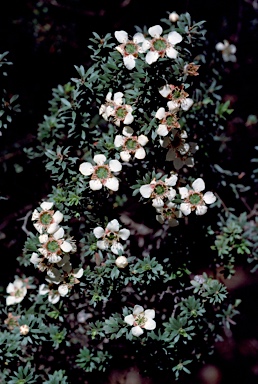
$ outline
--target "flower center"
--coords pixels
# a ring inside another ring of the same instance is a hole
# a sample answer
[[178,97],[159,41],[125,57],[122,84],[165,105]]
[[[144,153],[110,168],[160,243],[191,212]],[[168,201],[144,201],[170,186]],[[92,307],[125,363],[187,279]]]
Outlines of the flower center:
[[156,185],[154,189],[154,192],[158,195],[163,195],[165,191],[166,190],[164,186],[159,184],[160,185]]
[[126,150],[127,148],[129,151],[133,151],[136,150],[137,146],[137,144],[138,144],[136,140],[131,138],[128,138],[125,143]]
[[22,297],[23,295],[23,291],[21,289],[17,289],[15,292],[15,297]]
[[172,115],[170,115],[166,117],[166,122],[167,126],[173,126],[177,119],[176,118],[174,114]]
[[40,220],[41,224],[46,225],[46,226],[50,224],[52,220],[52,215],[48,212],[43,212],[40,216]]
[[162,38],[160,38],[156,39],[153,43],[153,46],[155,50],[160,52],[161,51],[165,51],[167,47],[166,40]]
[[144,315],[145,314],[141,313],[135,317],[135,323],[137,326],[144,327],[145,323],[146,323],[147,319]]
[[106,236],[109,241],[112,241],[117,237],[115,233],[113,232],[109,232]]
[[201,199],[201,197],[199,193],[193,193],[189,198],[189,200],[192,205],[198,205],[196,204],[200,203]]
[[47,243],[46,247],[49,252],[52,253],[56,252],[59,248],[59,245],[57,241],[55,240],[51,240]]
[[116,111],[116,114],[117,118],[122,119],[124,119],[127,113],[126,109],[123,107],[118,107]]
[[130,55],[130,54],[132,55],[136,53],[137,53],[137,48],[135,44],[133,43],[128,43],[126,44],[124,49],[127,54]]
[[109,173],[108,169],[104,166],[99,166],[97,170],[96,169],[96,174],[99,179],[104,179],[108,178]]

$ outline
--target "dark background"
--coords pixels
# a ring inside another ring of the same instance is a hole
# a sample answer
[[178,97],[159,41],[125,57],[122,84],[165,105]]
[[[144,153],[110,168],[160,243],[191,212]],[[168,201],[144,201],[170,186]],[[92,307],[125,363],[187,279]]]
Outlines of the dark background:
[[[87,47],[93,31],[101,35],[123,29],[133,35],[135,25],[150,27],[159,23],[160,18],[167,18],[167,11],[189,12],[194,21],[206,20],[207,36],[213,45],[226,39],[237,46],[237,63],[228,63],[224,72],[223,95],[224,100],[231,99],[231,107],[235,109],[227,124],[226,133],[231,140],[228,144],[228,166],[234,171],[249,173],[250,159],[255,156],[254,146],[257,142],[257,125],[247,125],[248,115],[257,115],[258,105],[257,99],[258,78],[257,74],[258,64],[258,6],[255,1],[233,0],[185,0],[152,2],[144,0],[97,0],[93,1],[71,0],[22,1],[16,0],[7,0],[2,7],[0,14],[0,53],[9,51],[8,59],[14,64],[8,68],[7,86],[10,94],[18,94],[22,112],[17,114],[10,128],[3,130],[0,139],[0,226],[0,256],[2,260],[2,267],[0,273],[0,285],[5,286],[11,281],[17,268],[16,257],[21,255],[24,242],[27,236],[22,227],[27,213],[36,207],[38,203],[50,190],[49,176],[40,160],[30,161],[23,152],[23,148],[35,143],[38,125],[43,119],[43,115],[47,114],[48,102],[51,98],[53,88],[60,84],[66,84],[76,73],[74,65],[88,66],[90,53]],[[243,299],[239,321],[226,341],[218,344],[215,354],[210,360],[211,368],[206,371],[197,372],[190,383],[214,384],[231,382],[242,384],[258,384],[258,312],[257,308],[258,294],[257,279],[247,272],[239,271],[228,287],[239,298]],[[204,381],[204,372],[211,374],[211,378]]]

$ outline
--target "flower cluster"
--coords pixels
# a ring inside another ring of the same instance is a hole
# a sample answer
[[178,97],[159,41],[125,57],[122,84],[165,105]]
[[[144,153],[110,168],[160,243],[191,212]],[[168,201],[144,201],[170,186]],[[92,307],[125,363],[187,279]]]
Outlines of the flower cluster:
[[25,280],[18,278],[17,277],[13,283],[9,283],[6,289],[6,291],[8,294],[8,296],[6,298],[6,304],[7,306],[19,303],[23,300],[27,293],[27,286],[26,282],[23,281]]
[[227,41],[229,40],[225,40],[222,42],[217,43],[215,47],[217,51],[221,52],[223,60],[226,62],[232,61],[230,62],[236,62],[236,57],[235,52],[236,54],[236,46],[233,44],[231,44]]
[[145,311],[143,307],[139,305],[135,305],[133,310],[133,314],[132,314],[125,316],[124,321],[128,324],[133,327],[131,331],[133,335],[137,337],[143,334],[143,329],[150,330],[154,330],[156,327],[156,322],[153,320],[155,316],[155,311],[152,309],[146,309]]
[[178,32],[174,31],[171,32],[167,35],[162,36],[163,28],[159,25],[154,25],[147,30],[151,38],[147,38],[141,33],[136,33],[130,41],[128,38],[128,33],[122,30],[115,32],[115,36],[119,43],[121,44],[115,48],[120,52],[123,57],[123,61],[125,66],[130,70],[135,68],[135,62],[138,57],[140,53],[147,53],[145,57],[145,61],[150,65],[156,62],[160,57],[162,58],[166,56],[172,59],[177,59],[178,51],[173,47],[182,41],[182,36]]
[[[58,211],[54,212],[51,208],[53,207],[53,202],[44,202],[40,204],[41,210],[34,210],[32,216],[32,220],[37,222],[33,224],[40,234],[38,237],[39,246],[38,247],[38,252],[32,252],[30,259],[31,263],[42,272],[46,271],[46,280],[50,285],[42,284],[38,293],[43,294],[50,292],[48,298],[50,302],[54,303],[58,301],[61,296],[66,296],[71,290],[74,284],[79,282],[78,278],[80,278],[83,274],[83,269],[79,268],[74,270],[70,261],[70,254],[75,253],[77,248],[72,237],[66,235],[64,229],[59,224],[63,218],[63,214]],[[54,286],[58,286],[58,288],[53,288]]]
[[114,95],[113,99],[111,98],[113,93],[109,92],[108,93],[106,97],[106,103],[101,105],[100,109],[99,110],[99,114],[107,121],[111,119],[111,121],[113,121],[116,126],[120,127],[121,123],[125,124],[126,125],[130,125],[134,120],[134,118],[132,114],[133,109],[130,105],[124,104],[123,103],[123,93],[121,92],[116,92]]
[[139,159],[144,159],[146,155],[146,150],[142,147],[147,144],[149,140],[147,136],[144,135],[136,136],[133,135],[134,132],[132,128],[128,126],[127,126],[122,130],[123,135],[116,135],[114,142],[115,147],[120,148],[122,148],[122,151],[120,152],[120,156],[123,161],[128,162],[132,157]]

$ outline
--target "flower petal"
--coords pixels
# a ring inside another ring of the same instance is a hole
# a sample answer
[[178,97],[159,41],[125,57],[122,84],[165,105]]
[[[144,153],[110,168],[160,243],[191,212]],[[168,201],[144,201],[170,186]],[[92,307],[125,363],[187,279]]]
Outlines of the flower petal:
[[191,212],[191,204],[189,203],[181,203],[180,205],[180,209],[184,215],[189,215]]
[[140,159],[141,159],[145,158],[146,154],[145,150],[143,150],[145,149],[141,147],[139,148],[135,151],[135,158]]
[[129,112],[129,114],[128,112],[124,120],[124,124],[131,124],[134,120],[134,119],[133,115]]
[[119,230],[119,223],[117,219],[114,219],[108,223],[106,229],[109,231],[114,232],[118,232]]
[[130,126],[125,126],[123,129],[122,133],[124,136],[129,137],[133,135],[134,131]]
[[125,140],[123,136],[121,135],[117,135],[115,136],[114,145],[115,147],[119,147],[123,146]]
[[43,210],[49,210],[53,207],[54,203],[52,202],[42,202],[40,205],[40,206],[42,209]]
[[135,62],[136,58],[132,55],[127,55],[129,56],[124,56],[123,59],[124,64],[126,68],[130,70],[134,68],[136,64]]
[[194,101],[190,98],[186,98],[186,99],[182,101],[181,106],[181,108],[185,111],[189,110],[192,105],[193,105]]
[[148,29],[149,34],[153,37],[158,37],[162,34],[163,30],[163,29],[160,25],[156,25],[151,27]]
[[94,171],[94,168],[92,164],[88,162],[85,162],[80,165],[79,170],[83,175],[87,176],[91,175]]
[[121,151],[120,154],[121,159],[125,162],[129,162],[130,158],[131,160],[131,155],[130,155],[129,151]]
[[167,38],[170,43],[174,45],[180,43],[182,40],[183,39],[181,35],[177,32],[175,31],[173,31],[168,34]]
[[159,57],[159,53],[156,51],[150,51],[146,54],[145,61],[150,65],[158,60]]
[[58,290],[59,294],[63,297],[66,296],[69,291],[68,286],[65,284],[61,284],[58,288]]
[[170,47],[166,49],[166,54],[169,58],[174,59],[177,57],[178,53],[179,52],[172,47]]
[[138,139],[137,140],[140,145],[145,146],[148,142],[149,141],[148,137],[142,134],[143,135],[138,136]]
[[130,315],[125,316],[124,321],[128,324],[132,326],[134,322],[134,317],[131,313]]
[[201,206],[197,206],[196,209],[196,215],[203,215],[207,212],[207,208],[208,209],[206,205],[199,205]]
[[114,33],[116,38],[118,41],[118,42],[122,43],[126,43],[128,40],[128,35],[126,31],[122,30],[118,31],[114,31],[116,32]]
[[167,136],[169,132],[166,125],[160,124],[158,127],[157,131],[156,131],[158,135],[163,136]]
[[117,172],[121,171],[122,167],[122,164],[117,160],[110,160],[109,163],[109,167],[112,172]]
[[104,164],[106,160],[106,156],[102,154],[99,154],[95,155],[93,159],[96,164],[98,165],[102,165]]
[[175,186],[177,182],[178,178],[178,175],[176,174],[172,174],[170,177],[165,179],[165,184],[168,186]]
[[137,337],[143,334],[143,331],[141,327],[140,326],[136,326],[131,329],[133,330],[131,330],[133,335]]
[[153,190],[153,189],[150,184],[145,185],[141,186],[139,190],[141,194],[144,198],[148,198],[150,197]]
[[47,229],[47,233],[49,234],[53,234],[55,232],[59,229],[59,225],[58,224],[54,222],[55,223],[50,224]]
[[105,184],[106,187],[113,191],[117,191],[119,188],[119,182],[117,178],[115,177],[110,177],[112,178],[108,178]]
[[63,215],[60,211],[56,211],[53,216],[54,221],[59,224],[63,219]]
[[119,255],[120,252],[120,254],[123,253],[124,249],[122,245],[123,244],[121,244],[118,242],[114,242],[111,247],[111,250],[114,254]]
[[203,200],[204,200],[206,204],[211,204],[215,202],[216,200],[216,196],[212,193],[214,192],[206,192],[203,196]]
[[68,241],[64,241],[61,245],[60,247],[63,251],[67,253],[72,251],[73,247],[72,246]]
[[64,234],[64,230],[61,226],[53,235],[53,237],[57,240],[63,238]]
[[108,244],[107,241],[103,240],[99,240],[98,242],[97,240],[97,247],[102,250],[106,250],[108,248]]
[[179,187],[179,193],[181,197],[181,199],[184,199],[188,197],[189,195],[189,190],[185,187]]
[[194,190],[194,191],[199,192],[204,190],[205,188],[205,184],[202,178],[197,178],[192,184],[192,186]]
[[119,237],[123,240],[127,240],[129,238],[130,234],[130,230],[129,230],[125,228],[124,228],[120,230],[119,233]]
[[138,32],[139,33],[136,33],[133,37],[133,42],[136,44],[144,42],[145,38],[143,34]]
[[7,296],[6,299],[6,304],[7,306],[12,305],[16,303],[17,303],[16,298],[15,296]]
[[149,319],[154,319],[155,317],[155,311],[152,309],[149,309],[145,310],[145,316]]
[[84,272],[83,268],[78,268],[74,270],[73,276],[76,278],[80,278],[82,277]]
[[144,312],[144,308],[143,307],[139,305],[135,305],[133,311],[133,315],[139,315],[139,314]]
[[156,322],[153,320],[149,318],[148,318],[144,326],[144,328],[148,330],[152,330],[156,328]]
[[177,111],[179,108],[179,103],[174,101],[169,101],[167,104],[167,106],[170,112],[172,112],[172,113]]
[[104,235],[105,231],[102,227],[98,226],[99,227],[94,228],[93,232],[96,238],[100,238]]
[[163,107],[159,108],[155,115],[155,117],[159,119],[160,120],[162,120],[165,116],[165,109],[166,108]]
[[118,105],[122,105],[123,103],[123,93],[121,92],[116,92],[114,95],[114,102]]
[[93,179],[95,180],[90,180],[89,185],[92,190],[100,190],[102,188],[102,184],[100,180],[98,179]]

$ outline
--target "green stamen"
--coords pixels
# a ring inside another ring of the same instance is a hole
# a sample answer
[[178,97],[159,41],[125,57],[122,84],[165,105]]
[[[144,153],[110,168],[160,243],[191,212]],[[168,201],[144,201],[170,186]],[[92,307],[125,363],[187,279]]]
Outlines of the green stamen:
[[155,50],[160,51],[164,51],[167,47],[166,42],[162,39],[157,39],[153,44],[153,45],[155,49]]
[[123,107],[119,107],[116,112],[116,116],[120,119],[124,119],[127,113],[127,112]]
[[199,194],[197,193],[193,193],[195,194],[192,194],[189,198],[190,203],[193,205],[197,205],[201,200],[201,198]]
[[176,121],[175,117],[170,115],[170,117],[169,115],[166,119],[166,123],[168,126],[172,126],[175,122]]
[[154,188],[154,192],[158,195],[162,195],[165,191],[165,189],[163,185],[158,185]]
[[59,248],[59,245],[57,241],[53,240],[51,242],[50,240],[47,244],[47,250],[52,253],[56,252]]
[[126,148],[129,150],[135,150],[137,145],[137,142],[135,140],[131,139],[130,139],[126,141]]
[[137,50],[136,46],[132,43],[128,43],[125,47],[125,49],[124,47],[126,53],[129,54],[133,54],[137,52]]
[[40,217],[40,220],[43,225],[48,225],[50,224],[52,220],[52,216],[48,213],[47,212],[43,213]]
[[96,174],[99,179],[106,179],[108,176],[108,171],[105,167],[101,167],[101,166],[97,169]]

